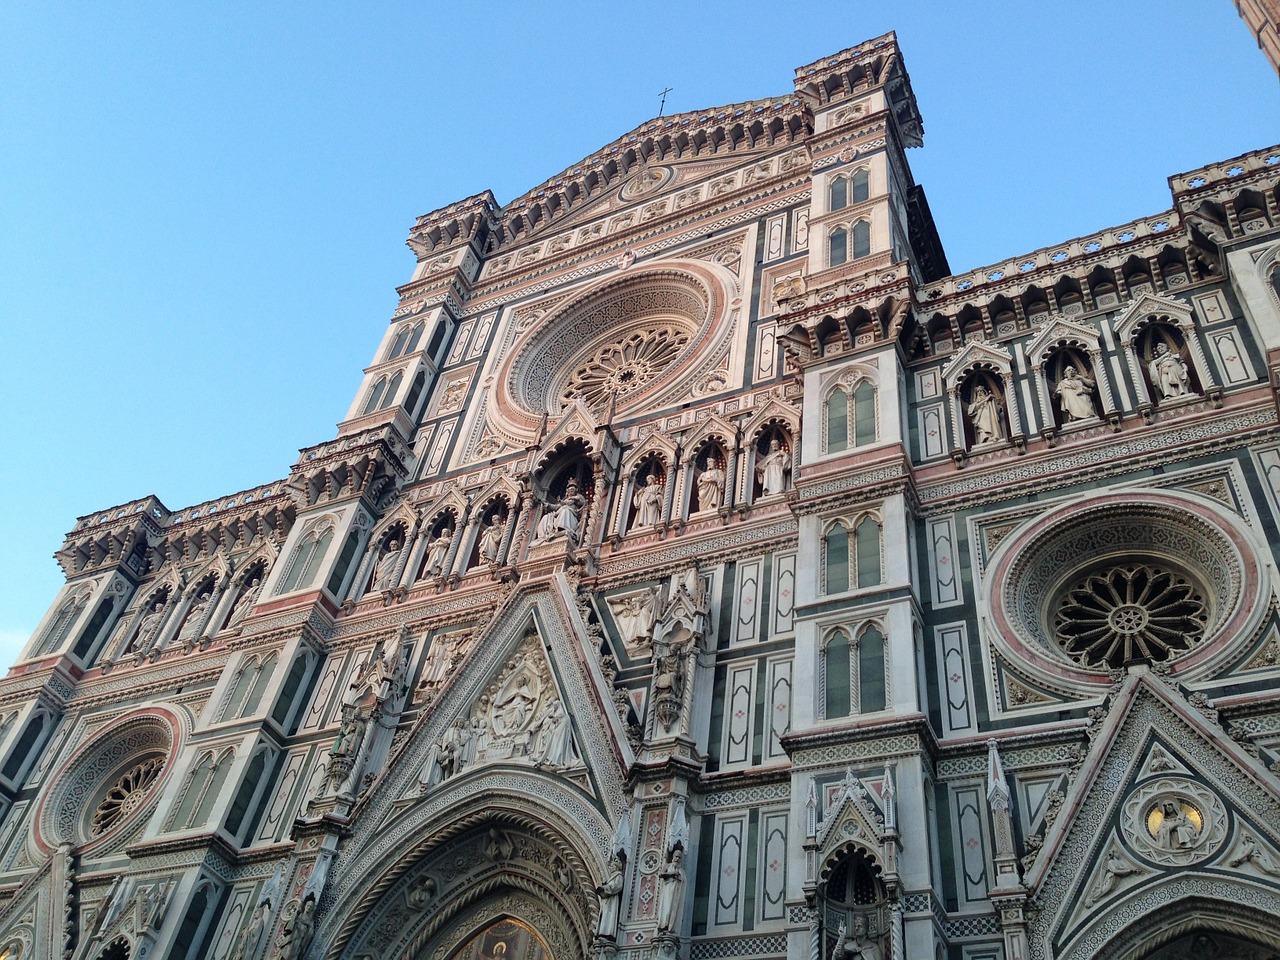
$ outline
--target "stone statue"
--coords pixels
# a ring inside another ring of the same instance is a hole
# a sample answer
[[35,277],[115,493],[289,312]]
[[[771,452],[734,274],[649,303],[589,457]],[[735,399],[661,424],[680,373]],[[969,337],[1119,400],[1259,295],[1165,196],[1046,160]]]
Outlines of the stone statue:
[[279,960],[302,960],[314,934],[315,923],[314,914],[316,901],[314,893],[308,893],[299,906],[295,906],[291,914],[285,922],[277,942]]
[[425,907],[435,896],[438,889],[436,881],[428,875],[423,875],[413,884],[408,895],[410,906],[419,910]]
[[586,505],[586,500],[579,492],[576,482],[571,479],[567,485],[565,494],[557,506],[549,504],[539,521],[536,541],[542,543],[550,542],[563,535],[571,548],[577,548],[579,541],[581,514]]
[[189,607],[186,616],[177,636],[177,640],[181,642],[194,641],[198,639],[204,616],[212,599],[212,594],[206,593],[196,598]]
[[684,852],[683,847],[677,845],[672,851],[668,861],[660,872],[661,885],[659,899],[658,922],[659,930],[676,933],[683,900],[684,873],[682,863]]
[[882,960],[882,953],[879,947],[869,936],[865,917],[859,914],[855,914],[852,921],[852,929],[847,929],[843,922],[837,935],[837,941],[831,956],[831,960]]
[[445,731],[437,745],[436,758],[443,779],[447,779],[459,772],[465,764],[464,756],[466,732],[470,728],[465,719],[459,718]]
[[718,510],[722,502],[725,483],[725,474],[722,461],[717,458],[710,458],[707,462],[707,468],[699,472],[697,476],[697,487],[699,502],[699,510],[704,511]]
[[145,651],[154,640],[159,629],[163,618],[165,604],[164,600],[157,600],[149,612],[141,618],[140,623],[131,648],[135,650]]
[[1198,829],[1186,816],[1178,803],[1167,799],[1161,803],[1162,820],[1155,834],[1155,840],[1158,846],[1169,851],[1183,849],[1194,844],[1199,835]]
[[615,619],[625,639],[633,643],[639,643],[651,641],[656,621],[657,601],[656,590],[647,589],[639,593],[628,595],[617,602],[613,608]]
[[572,737],[569,723],[563,707],[558,699],[551,699],[540,715],[533,728],[533,743],[529,756],[536,766],[545,765],[560,768],[571,766],[575,759]]
[[609,862],[609,873],[605,880],[596,888],[600,909],[596,936],[609,940],[615,940],[617,931],[621,896],[625,881],[623,859],[615,852]]
[[1251,862],[1263,872],[1272,876],[1280,876],[1280,871],[1272,857],[1258,847],[1254,837],[1247,832],[1242,834],[1242,841],[1240,852],[1229,861],[1230,867],[1239,867],[1246,863]]
[[270,918],[271,905],[269,900],[263,899],[256,907],[248,923],[241,932],[226,960],[256,960],[260,952]]
[[262,581],[260,577],[254,577],[247,589],[237,601],[229,618],[226,627],[230,628],[239,625],[248,615],[257,602],[262,590]]
[[1153,356],[1148,365],[1148,370],[1151,380],[1163,399],[1174,399],[1187,395],[1190,391],[1189,373],[1186,364],[1178,354],[1171,351],[1167,343],[1159,342],[1155,345]]
[[479,539],[479,556],[483,562],[491,564],[497,563],[505,528],[505,521],[499,517],[495,516],[488,519]]
[[1067,365],[1054,388],[1054,393],[1058,398],[1065,420],[1069,422],[1096,418],[1097,413],[1091,392],[1096,384],[1092,378],[1078,373],[1073,365]]
[[496,826],[490,826],[484,844],[484,854],[491,860],[498,862],[509,860],[514,852],[514,846],[511,840],[505,832]]
[[1120,879],[1137,873],[1138,869],[1120,857],[1114,849],[1108,853],[1103,866],[1103,871],[1096,884],[1086,901],[1086,907],[1092,906],[1111,892],[1116,886]]
[[999,401],[984,384],[980,383],[974,386],[966,411],[974,431],[975,445],[980,445],[997,441],[1003,438],[1003,426],[1001,418]]
[[499,736],[510,736],[523,731],[528,727],[537,701],[537,696],[530,686],[529,676],[521,675],[515,685],[510,686],[494,699],[491,716],[495,734]]
[[760,459],[756,467],[756,473],[761,482],[763,497],[783,493],[786,488],[786,476],[791,468],[791,460],[789,452],[779,444],[776,438],[771,441],[768,453]]
[[424,571],[425,576],[442,576],[447,555],[452,542],[453,534],[453,529],[447,526],[442,528],[438,536],[429,542],[425,558]]
[[649,474],[644,479],[642,485],[638,488],[633,496],[633,504],[636,509],[632,530],[655,525],[660,522],[661,516],[664,486],[661,482],[656,482],[655,474]]
[[377,563],[372,586],[372,591],[383,591],[393,589],[395,585],[394,581],[401,550],[401,544],[393,539],[388,545],[386,551]]
[[333,745],[330,752],[333,757],[342,758],[354,756],[359,752],[367,725],[367,719],[360,709],[344,708],[343,712],[344,716],[340,726],[338,736]]

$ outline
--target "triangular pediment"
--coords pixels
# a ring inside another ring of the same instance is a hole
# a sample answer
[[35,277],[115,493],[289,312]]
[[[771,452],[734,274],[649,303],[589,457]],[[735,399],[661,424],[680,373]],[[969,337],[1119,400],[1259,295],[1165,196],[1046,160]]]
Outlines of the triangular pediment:
[[1135,334],[1152,319],[1164,318],[1181,327],[1186,327],[1192,324],[1193,311],[1189,305],[1179,300],[1150,293],[1143,293],[1130,304],[1115,321],[1116,338],[1123,343],[1131,340]]
[[944,381],[948,388],[954,388],[968,371],[976,367],[984,367],[997,370],[1006,375],[1010,373],[1012,368],[1012,361],[1008,351],[981,340],[975,340],[966,344],[947,365],[943,371]]
[[835,854],[850,844],[861,848],[879,861],[884,838],[885,824],[879,801],[880,793],[849,770],[846,774],[835,797],[827,806],[826,814],[817,829],[816,839],[823,871],[828,869]]
[[539,446],[542,451],[549,453],[569,440],[575,439],[582,440],[590,450],[596,451],[596,433],[601,423],[580,397],[575,397],[560,417],[550,424],[547,432]]
[[1026,347],[1026,355],[1034,363],[1043,363],[1054,349],[1063,346],[1075,346],[1088,351],[1097,349],[1099,344],[1099,336],[1097,331],[1091,327],[1074,321],[1062,315],[1053,315]]
[[1243,900],[1273,915],[1280,910],[1280,799],[1274,776],[1217,725],[1165,682],[1147,673],[1131,673],[1120,687],[1093,740],[1093,746],[1044,839],[1040,855],[1023,880],[1045,910],[1032,921],[1032,932],[1050,956],[1093,956],[1084,945],[1109,942],[1135,922],[1156,924],[1170,906],[1200,890],[1210,890],[1224,901]]

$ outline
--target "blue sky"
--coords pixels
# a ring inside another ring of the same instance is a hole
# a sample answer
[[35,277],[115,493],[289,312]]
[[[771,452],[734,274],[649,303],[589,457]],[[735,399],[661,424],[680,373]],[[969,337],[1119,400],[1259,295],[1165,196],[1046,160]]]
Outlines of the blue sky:
[[975,267],[1168,208],[1167,176],[1279,141],[1280,85],[1228,0],[1046,4],[933,2],[774,3],[128,4],[7,4],[0,7],[0,392],[5,417],[0,430],[0,666],[11,662],[63,582],[52,556],[77,516],[154,492],[172,509],[285,476],[299,449],[332,436],[414,264],[403,239],[414,217],[487,188],[505,203],[656,114],[660,89],[670,86],[667,113],[786,93],[796,66],[896,28],[924,119],[926,145],[908,156],[927,194],[954,271]]

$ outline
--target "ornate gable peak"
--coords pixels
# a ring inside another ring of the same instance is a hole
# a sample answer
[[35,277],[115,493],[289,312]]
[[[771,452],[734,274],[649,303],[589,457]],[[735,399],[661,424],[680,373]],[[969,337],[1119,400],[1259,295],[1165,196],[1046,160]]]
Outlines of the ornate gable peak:
[[[1093,747],[1062,805],[1063,810],[1081,811],[1095,791],[1110,798],[1107,804],[1119,806],[1122,819],[1134,779],[1145,770],[1140,754],[1132,755],[1125,729],[1137,731],[1144,740],[1154,732],[1142,708],[1146,702],[1175,715],[1200,741],[1179,740],[1180,747],[1210,751],[1254,785],[1275,811],[1280,811],[1280,789],[1263,764],[1225,734],[1219,725],[1146,669],[1136,668],[1125,679],[1115,695],[1109,711],[1092,737]],[[1046,833],[1040,856],[1025,877],[1027,887],[1036,891],[1058,870],[1077,871],[1082,851],[1072,849],[1072,855],[1059,867],[1060,856],[1080,821],[1078,816],[1061,816]],[[1104,775],[1113,754],[1126,765],[1126,771],[1118,774],[1124,782],[1119,787]],[[1170,764],[1169,775],[1176,775],[1179,764]],[[1246,797],[1231,797],[1232,801],[1247,803]],[[1255,815],[1265,817],[1264,810],[1254,810]],[[1177,731],[1165,731],[1172,737]]]
[[420,518],[418,513],[406,498],[399,498],[377,523],[374,528],[373,535],[375,539],[388,528],[398,523],[405,523],[410,529],[418,522]]
[[943,370],[944,381],[950,389],[955,387],[963,375],[975,367],[993,367],[1006,375],[1012,372],[1012,360],[1008,351],[1004,348],[992,345],[984,341],[972,341],[964,346]]
[[1090,350],[1097,349],[1099,342],[1098,332],[1092,327],[1072,320],[1060,314],[1052,314],[1027,346],[1026,353],[1035,362],[1044,362],[1053,348],[1063,343],[1080,345]]
[[549,428],[539,444],[539,464],[557,447],[569,439],[578,439],[583,441],[589,449],[594,451],[597,446],[595,438],[598,431],[603,425],[589,407],[580,398],[575,397],[562,415],[551,425],[548,420]]
[[426,507],[422,509],[418,516],[421,521],[429,523],[448,510],[452,510],[456,517],[460,519],[466,515],[471,502],[455,487],[451,487],[449,491]]
[[1122,313],[1115,323],[1116,337],[1123,342],[1132,339],[1147,323],[1153,317],[1166,317],[1180,326],[1190,326],[1193,321],[1193,311],[1189,305],[1179,300],[1150,293],[1143,293]]
[[[873,854],[878,855],[884,836],[885,826],[884,819],[872,798],[872,793],[851,769],[847,769],[838,794],[817,829],[818,848],[825,856],[851,839]],[[856,826],[852,829],[844,829],[841,825],[850,821]]]
[[795,142],[806,138],[812,130],[812,119],[807,106],[794,94],[660,117],[650,120],[503,207],[495,215],[495,225],[486,254],[561,222],[566,213],[651,164],[665,163]]
[[[743,429],[744,438],[752,438],[764,426],[771,421],[776,420],[784,422],[795,434],[799,429],[800,423],[799,412],[795,407],[773,396],[748,422]],[[797,439],[793,435],[793,442]]]
[[668,467],[673,464],[679,448],[677,444],[664,432],[654,432],[645,438],[627,453],[623,469],[624,473],[633,469],[645,458],[651,454],[656,454]]

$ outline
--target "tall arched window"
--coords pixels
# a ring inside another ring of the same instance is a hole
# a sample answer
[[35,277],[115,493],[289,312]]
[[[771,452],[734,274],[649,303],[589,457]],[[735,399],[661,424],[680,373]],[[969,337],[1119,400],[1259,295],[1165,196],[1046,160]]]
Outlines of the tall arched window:
[[368,399],[362,412],[362,415],[366,415],[375,411],[378,407],[386,390],[387,382],[385,376],[376,381],[369,395]]
[[255,714],[260,707],[265,691],[274,671],[277,658],[274,652],[266,657],[257,670],[257,676],[247,699],[240,712],[240,716],[249,716]]
[[842,523],[837,522],[829,528],[824,539],[825,558],[825,572],[824,593],[831,594],[843,592],[849,590],[849,532]]
[[310,531],[302,540],[295,554],[294,560],[276,593],[281,594],[308,587],[314,579],[332,541],[334,533],[332,525]]
[[853,174],[851,182],[851,203],[860,203],[866,201],[869,196],[869,178],[867,170],[858,170]]
[[843,227],[839,227],[830,232],[828,243],[828,264],[833,267],[845,263],[848,257],[848,233]]
[[842,209],[848,205],[848,180],[843,176],[837,176],[831,180],[829,187],[829,210],[834,211]]
[[848,445],[849,396],[842,388],[837,388],[828,396],[826,410],[826,446],[828,454],[844,451]]
[[843,629],[835,629],[828,637],[824,652],[824,718],[848,717],[852,710],[851,671],[851,645],[848,633]]
[[404,405],[406,412],[412,416],[414,412],[425,385],[425,371],[419,371],[415,377],[408,392]]
[[854,419],[854,446],[861,446],[875,443],[877,438],[876,395],[876,386],[869,381],[863,380],[855,389],[853,393]]
[[420,321],[412,325],[406,324],[398,332],[386,359],[394,359],[402,355],[414,352],[417,347],[424,330],[424,324]]
[[882,582],[880,554],[880,526],[872,517],[866,516],[858,523],[854,534],[856,555],[857,585],[861,588],[877,585]]
[[870,224],[864,220],[860,220],[853,225],[852,232],[853,244],[852,259],[857,259],[868,256],[871,252],[870,239]]
[[393,403],[398,392],[403,378],[403,372],[398,372],[393,375],[388,383],[387,388],[379,409],[384,409],[388,407]]
[[868,625],[858,636],[858,675],[857,706],[859,714],[883,711],[886,705],[885,658],[885,636],[873,625]]

